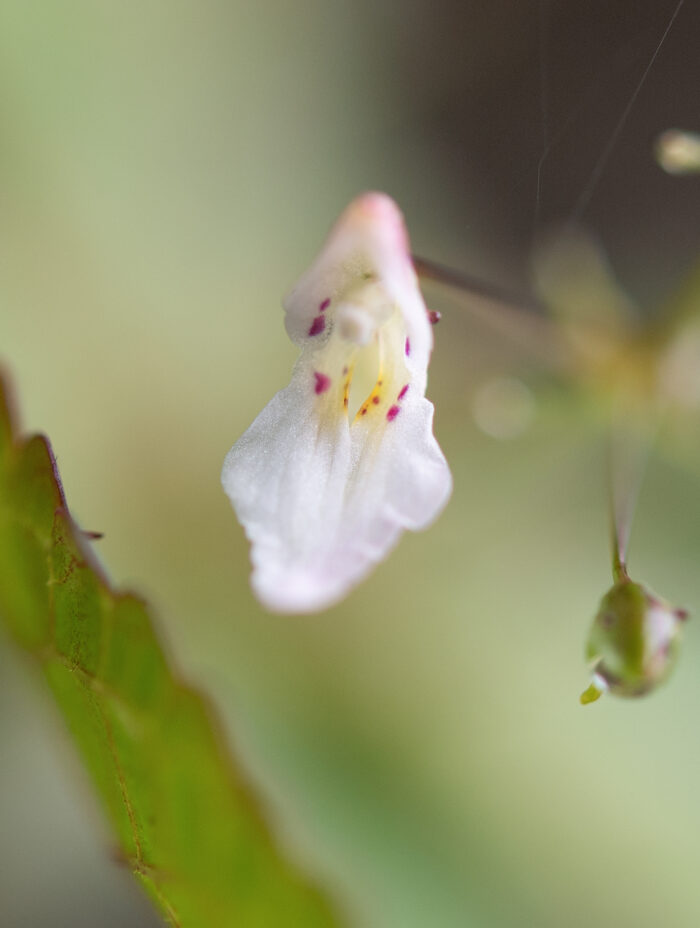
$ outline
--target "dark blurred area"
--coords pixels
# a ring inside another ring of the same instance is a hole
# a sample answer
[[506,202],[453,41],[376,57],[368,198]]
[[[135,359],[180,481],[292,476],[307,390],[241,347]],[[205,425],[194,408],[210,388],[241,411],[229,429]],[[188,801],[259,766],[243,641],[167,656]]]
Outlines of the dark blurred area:
[[[652,62],[679,2],[670,2],[542,0],[524,3],[496,0],[491,3],[402,4],[372,4],[366,12],[368,30],[379,54],[390,55],[408,119],[395,130],[408,147],[418,138],[429,150],[427,169],[441,198],[438,205],[468,229],[473,223],[475,187],[479,195],[481,243],[503,259],[502,273],[523,288],[529,283],[529,258],[534,239],[545,226],[578,220],[601,238],[624,282],[643,306],[651,309],[696,259],[700,240],[700,184],[693,178],[682,181],[662,173],[652,156],[655,137],[670,126],[693,130],[700,124],[700,56],[696,53],[700,27],[700,6],[685,2]],[[622,127],[626,109],[639,88],[638,95]],[[614,136],[616,141],[603,163],[599,163]],[[460,261],[457,241],[450,259]]]

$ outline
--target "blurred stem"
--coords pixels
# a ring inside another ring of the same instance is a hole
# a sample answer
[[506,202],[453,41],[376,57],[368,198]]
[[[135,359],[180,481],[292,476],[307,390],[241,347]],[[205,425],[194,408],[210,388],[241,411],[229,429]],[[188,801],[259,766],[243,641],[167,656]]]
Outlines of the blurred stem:
[[645,470],[658,427],[658,422],[647,419],[642,420],[631,408],[620,407],[614,410],[611,419],[609,442],[609,488],[612,550],[612,572],[614,583],[628,581],[627,558],[631,528]]
[[416,272],[420,278],[434,281],[469,296],[482,299],[500,306],[502,311],[510,314],[514,310],[520,313],[524,312],[540,314],[543,310],[542,305],[533,300],[512,293],[473,276],[425,258],[413,255],[412,259]]
[[608,453],[608,477],[611,535],[613,581],[618,584],[628,579],[626,564],[628,544],[634,510],[638,493],[633,493],[630,488],[628,465],[624,463],[621,453],[620,438],[614,417],[610,431]]
[[416,272],[421,280],[430,282],[446,287],[474,319],[516,342],[538,361],[539,365],[550,369],[567,370],[571,368],[571,354],[560,335],[556,324],[546,317],[544,307],[536,300],[518,295],[465,273],[421,257],[413,255],[412,259]]
[[626,564],[626,551],[623,546],[618,526],[613,515],[611,520],[612,536],[612,573],[614,583],[620,583],[629,580]]

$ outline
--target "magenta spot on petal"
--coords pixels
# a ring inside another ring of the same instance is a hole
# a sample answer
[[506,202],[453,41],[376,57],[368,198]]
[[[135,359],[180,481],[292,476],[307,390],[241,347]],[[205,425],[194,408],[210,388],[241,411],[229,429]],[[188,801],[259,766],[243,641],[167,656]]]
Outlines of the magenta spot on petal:
[[388,421],[392,421],[396,418],[400,411],[399,407],[395,405],[392,405],[387,412],[386,417]]
[[308,332],[309,336],[315,336],[319,334],[324,331],[325,327],[325,318],[320,315],[314,318],[312,323]]
[[377,395],[375,395],[372,399],[373,404],[378,405],[380,401],[380,397]]
[[397,398],[398,400],[402,400],[405,396],[408,391],[410,385],[406,384],[401,390]]
[[318,395],[324,393],[330,388],[331,380],[327,375],[319,372],[314,372],[315,382],[315,393]]
[[410,355],[411,347],[409,338],[406,338],[405,343],[405,355],[408,356]]
[[319,310],[321,313],[325,311],[329,306],[331,301],[330,298],[326,298],[321,302],[319,306]]

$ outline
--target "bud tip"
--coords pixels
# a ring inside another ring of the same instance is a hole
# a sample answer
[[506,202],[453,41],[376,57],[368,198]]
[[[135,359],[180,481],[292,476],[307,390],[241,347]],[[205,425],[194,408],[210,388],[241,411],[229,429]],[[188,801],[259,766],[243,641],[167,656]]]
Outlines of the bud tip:
[[581,705],[588,705],[598,700],[602,694],[603,691],[600,689],[592,682],[586,690],[581,694],[580,699]]

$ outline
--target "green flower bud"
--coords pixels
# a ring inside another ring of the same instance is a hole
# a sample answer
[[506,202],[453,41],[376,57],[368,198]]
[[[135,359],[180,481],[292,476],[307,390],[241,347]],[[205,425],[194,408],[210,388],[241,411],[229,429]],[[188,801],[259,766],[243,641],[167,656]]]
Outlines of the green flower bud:
[[685,610],[674,608],[651,593],[642,585],[624,577],[611,588],[603,598],[591,630],[586,649],[586,655],[592,666],[593,678],[591,686],[582,694],[581,703],[593,702],[605,690],[622,697],[638,697],[650,692],[667,679],[677,659],[681,625],[688,615]]

